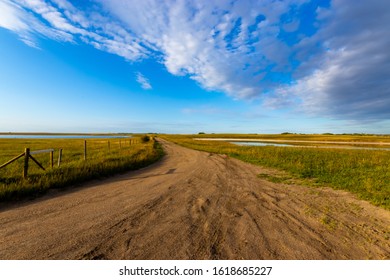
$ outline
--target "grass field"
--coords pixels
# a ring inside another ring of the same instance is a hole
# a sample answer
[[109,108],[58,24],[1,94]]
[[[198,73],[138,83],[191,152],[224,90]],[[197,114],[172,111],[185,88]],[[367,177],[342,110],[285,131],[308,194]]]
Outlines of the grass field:
[[[23,157],[0,170],[0,201],[16,200],[25,197],[37,196],[51,188],[59,188],[83,182],[90,179],[108,176],[120,172],[140,168],[158,160],[163,154],[161,147],[152,139],[147,142],[142,141],[140,137],[133,137],[130,144],[130,138],[92,139],[87,139],[87,160],[84,160],[84,139],[0,139],[0,165],[4,163],[23,152],[27,146],[32,151],[44,149],[55,149],[54,156],[54,169],[50,165],[50,158],[49,153],[33,155],[42,164],[46,171],[41,170],[32,160],[29,161],[28,178],[24,180],[22,176],[24,161]],[[59,148],[63,149],[61,165],[57,166]]]
[[214,134],[212,135],[164,135],[163,138],[193,149],[228,155],[247,162],[284,171],[281,175],[259,174],[260,177],[276,182],[291,182],[298,179],[303,183],[313,186],[325,186],[348,191],[355,194],[360,198],[386,209],[390,209],[390,151],[378,150],[320,149],[316,148],[282,147],[267,146],[263,147],[238,146],[227,142],[205,141],[193,140],[193,138],[205,137],[226,138],[224,137],[235,138],[290,139],[324,141],[390,142],[390,136],[331,135],[247,135],[222,135]]

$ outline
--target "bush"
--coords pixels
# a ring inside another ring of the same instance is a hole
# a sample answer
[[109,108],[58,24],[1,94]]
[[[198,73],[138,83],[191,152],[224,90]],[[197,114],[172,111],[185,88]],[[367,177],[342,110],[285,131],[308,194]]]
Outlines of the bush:
[[144,136],[142,136],[141,139],[142,143],[146,143],[150,141],[150,137],[146,135]]

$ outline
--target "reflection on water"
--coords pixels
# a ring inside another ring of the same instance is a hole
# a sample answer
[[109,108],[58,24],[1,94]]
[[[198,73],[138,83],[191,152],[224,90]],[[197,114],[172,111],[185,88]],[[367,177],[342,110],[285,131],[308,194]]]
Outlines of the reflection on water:
[[296,145],[288,144],[273,143],[269,142],[230,142],[230,143],[242,146],[275,146],[288,147],[292,147]]
[[301,146],[303,145],[285,144],[280,143],[264,142],[245,142],[231,141],[233,142],[228,142],[230,143],[242,146],[269,146],[290,147],[298,147],[303,148],[301,147],[308,148],[322,148],[343,149],[364,150],[381,150],[390,151],[390,148],[374,147],[363,147],[359,146],[359,147],[354,146],[350,146],[344,145],[346,146],[337,145],[339,146],[325,145],[320,146],[316,145],[309,145]]

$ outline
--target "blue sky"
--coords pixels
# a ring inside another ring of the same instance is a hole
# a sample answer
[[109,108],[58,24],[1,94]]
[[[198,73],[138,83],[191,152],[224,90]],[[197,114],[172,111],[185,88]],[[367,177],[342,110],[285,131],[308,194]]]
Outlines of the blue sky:
[[213,0],[203,1],[99,0],[81,1],[59,0],[0,0],[0,132],[142,132],[183,133],[213,132],[250,133],[280,133],[285,131],[300,133],[367,133],[390,134],[390,30],[388,26],[390,15],[390,0],[357,1],[352,4],[350,0],[293,0],[231,1]]

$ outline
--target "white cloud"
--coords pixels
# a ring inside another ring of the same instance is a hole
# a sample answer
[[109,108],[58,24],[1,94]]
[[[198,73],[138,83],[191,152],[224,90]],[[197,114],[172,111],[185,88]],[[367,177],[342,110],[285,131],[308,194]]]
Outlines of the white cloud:
[[152,89],[152,87],[149,80],[142,74],[142,73],[138,72],[136,74],[136,81],[140,84],[143,89],[148,90]]
[[[116,18],[104,16],[93,11],[79,11],[67,0],[55,0],[48,2],[41,0],[14,0],[23,7],[22,12],[31,14],[37,23],[37,14],[46,21],[46,28],[53,31],[56,36],[46,36],[57,40],[75,41],[79,39],[99,49],[121,56],[130,61],[138,60],[151,55],[156,56],[166,67],[169,72],[175,75],[188,75],[206,89],[224,92],[235,98],[254,98],[263,92],[268,86],[258,82],[265,76],[261,71],[272,64],[284,66],[287,62],[288,51],[283,43],[276,38],[279,29],[279,16],[287,11],[290,4],[302,2],[298,0],[280,2],[264,1],[255,4],[250,1],[222,2],[217,0],[213,1],[122,1],[116,0],[99,2]],[[255,19],[260,15],[265,15],[267,24],[262,27]],[[39,34],[41,30],[29,28],[28,33]]]
[[[272,0],[208,1],[171,0],[164,1],[148,0],[113,0],[109,1],[95,0],[96,4],[88,6],[82,11],[66,0],[0,0],[0,9],[7,12],[0,19],[0,26],[16,32],[25,43],[32,46],[38,46],[37,35],[60,41],[84,42],[104,51],[118,55],[129,61],[134,61],[152,57],[164,65],[172,75],[187,75],[207,90],[221,91],[236,99],[262,99],[265,106],[277,108],[294,106],[307,113],[350,119],[364,118],[381,119],[390,117],[389,83],[390,61],[390,30],[387,25],[390,14],[390,2],[386,0],[358,1],[352,5],[348,0],[332,0],[330,8],[317,8],[317,18],[313,23],[314,30],[310,35],[301,30],[301,22],[296,11],[310,0],[296,0],[276,1]],[[280,35],[283,31],[296,36],[296,41],[287,43]],[[152,86],[140,72],[136,79],[147,88]]]
[[0,0],[0,10],[2,11],[2,15],[0,18],[0,26],[7,29],[17,32],[19,32],[28,29],[28,25],[22,20],[22,13],[19,7],[8,1],[4,0]]
[[287,32],[294,32],[298,29],[300,22],[299,20],[297,20],[287,23],[283,24],[283,30]]
[[44,24],[32,14],[24,9],[20,4],[11,2],[7,0],[0,0],[0,10],[2,11],[2,15],[0,18],[0,26],[4,28],[8,29],[17,33],[19,37],[23,42],[32,47],[39,48],[37,41],[36,36],[42,36],[60,41],[71,41],[73,36],[61,30],[53,29],[48,27]]
[[1,10],[6,12],[6,16],[0,18],[0,26],[13,31],[17,33],[22,41],[31,46],[37,47],[39,46],[37,38],[43,36],[55,40],[75,43],[79,40],[104,51],[118,55],[130,61],[138,60],[146,56],[148,51],[145,47],[141,46],[139,39],[135,37],[112,19],[95,13],[88,13],[77,9],[69,2],[65,0],[55,0],[51,1],[35,0],[0,0]]
[[[390,52],[390,30],[385,23],[390,17],[390,2],[375,0],[368,2],[362,1],[353,5],[344,0],[334,1],[328,10],[324,9],[318,10],[319,17],[323,22],[323,26],[316,35],[302,43],[299,50],[300,56],[305,57],[311,52],[312,56],[299,67],[295,74],[297,78],[296,82],[290,86],[281,86],[275,90],[273,95],[265,100],[265,104],[274,108],[282,107],[285,102],[289,107],[293,106],[304,112],[333,118],[366,121],[377,121],[390,119]],[[321,43],[325,51],[313,52],[315,46]]]
[[[140,38],[159,52],[163,62],[169,72],[175,75],[188,75],[206,89],[222,91],[235,98],[252,98],[261,94],[267,88],[258,82],[263,77],[263,73],[256,73],[272,64],[285,65],[288,61],[288,51],[283,42],[279,41],[276,37],[279,31],[279,17],[288,10],[290,4],[303,2],[301,1],[285,1],[281,2],[265,1],[258,2],[248,1],[206,1],[124,1],[115,0],[111,1],[100,1],[102,5],[119,19]],[[264,15],[267,19],[267,25],[259,28],[260,23],[255,23],[258,15]],[[253,31],[249,31],[250,27],[257,24]],[[128,17],[130,10],[132,16]]]

